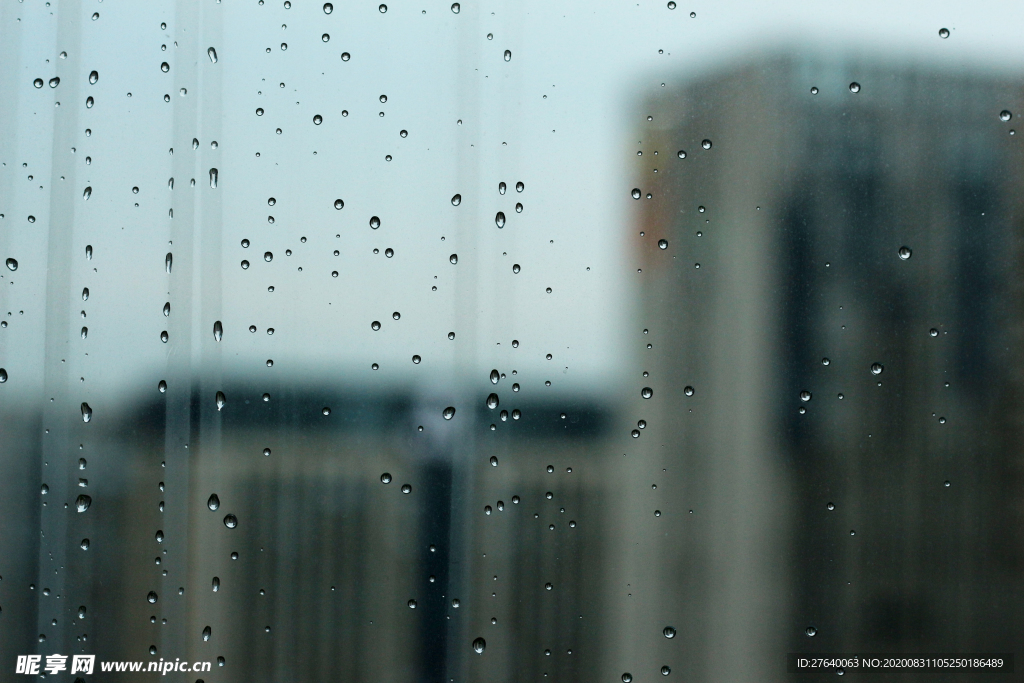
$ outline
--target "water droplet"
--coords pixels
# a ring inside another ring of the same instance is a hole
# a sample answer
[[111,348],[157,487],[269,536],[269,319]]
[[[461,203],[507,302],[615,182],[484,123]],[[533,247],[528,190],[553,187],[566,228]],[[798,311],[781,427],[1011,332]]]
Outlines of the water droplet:
[[331,411],[330,407],[325,407],[323,408],[322,409],[322,415],[327,416],[331,415]]
[[42,78],[36,78],[33,82],[34,87],[38,89],[38,88],[42,88],[44,84],[44,82]]
[[223,524],[229,529],[235,529],[238,525],[238,521],[236,516],[232,514],[229,514],[224,517]]
[[[342,61],[349,61],[350,57],[350,53],[347,52],[343,52],[341,56]],[[343,116],[347,116],[347,111],[343,111],[342,114]]]
[[380,13],[385,13],[387,12],[387,8],[386,4],[380,4],[378,8]]
[[487,407],[492,410],[498,407],[499,403],[499,399],[497,393],[492,393],[487,396],[486,403]]
[[97,71],[93,70],[89,75],[88,80],[90,84],[94,84],[98,82],[99,75]]
[[91,421],[93,412],[91,408],[87,403],[83,402],[81,405],[81,413],[83,421],[87,423]]
[[457,206],[460,205],[462,198],[461,199],[461,194],[456,194],[451,198],[451,202],[453,206]]
[[216,511],[220,506],[220,501],[218,496],[214,492],[209,498],[207,504],[208,508],[212,511]]
[[831,363],[830,359],[826,357],[823,357],[821,363],[822,361],[822,365],[827,366]]
[[458,3],[453,3],[451,6],[451,11],[457,15],[460,11],[460,4]]
[[315,125],[320,125],[322,122],[322,116],[318,114],[313,116],[313,121]]
[[667,4],[668,10],[672,10],[676,9],[676,3],[674,0],[670,0]]
[[631,195],[633,199],[638,200],[641,198],[642,194],[641,190],[639,188],[635,188],[631,191]]
[[859,83],[855,82],[851,82],[849,86],[849,88],[850,92],[854,93],[858,93],[860,91],[861,87]]
[[11,271],[16,271],[18,267],[18,261],[13,258],[6,258],[6,264],[7,268]]
[[86,339],[88,334],[88,328],[84,326],[83,326],[80,333],[82,339]]
[[384,484],[388,484],[392,481],[392,477],[390,473],[385,472],[380,475],[380,481]]
[[639,438],[641,432],[637,429],[633,429],[631,432],[631,436],[634,438]]
[[330,41],[330,37],[328,33],[323,33],[322,36],[322,42],[326,43]]
[[411,609],[415,609],[417,605],[417,603],[414,599],[410,599],[407,603],[408,607]]
[[508,62],[511,60],[512,54],[510,50],[505,50],[504,55],[504,61]]
[[1012,113],[1008,110],[1002,110],[999,115],[1000,120],[1004,122],[1010,121],[1012,117]]
[[393,254],[395,253],[393,249],[389,247],[390,248],[386,248],[384,253],[387,258],[391,258],[395,255]]
[[381,222],[378,216],[372,216],[369,222],[370,227],[375,230],[379,228]]
[[810,92],[813,96],[814,95],[818,94],[819,91],[817,87],[813,87],[813,85],[810,90]]
[[870,367],[870,371],[872,375],[879,375],[883,372],[884,368],[882,364],[875,362]]
[[671,639],[675,637],[677,632],[673,626],[666,626],[663,630],[663,634],[665,638]]
[[442,414],[445,420],[450,420],[454,417],[456,410],[454,407],[450,406],[445,408]]
[[410,494],[412,490],[412,489],[411,485],[407,484],[403,484],[401,488],[401,492],[404,494]]
[[209,171],[210,188],[217,188],[218,180],[218,169],[212,167]]
[[147,596],[147,601],[152,604],[155,604],[158,600],[158,596],[156,592],[150,591]]
[[909,247],[905,246],[901,246],[898,250],[898,255],[901,260],[907,260],[912,256],[912,251]]
[[256,110],[256,114],[257,116],[261,116],[265,113],[264,112],[263,108],[257,108]]
[[832,511],[835,509],[835,505],[831,502],[829,502],[826,507],[827,507],[827,510]]
[[950,33],[948,29],[946,28],[940,28],[938,34],[940,38],[945,39],[949,37]]
[[60,81],[59,77],[54,77],[50,79],[48,83],[50,88],[55,88],[59,85]]
[[663,676],[667,676],[671,673],[671,669],[668,665],[663,665],[660,670],[660,671]]
[[333,4],[331,3],[325,3],[323,6],[323,10],[325,14],[331,14],[333,11]]
[[492,384],[497,384],[500,379],[500,374],[497,369],[493,369],[490,373],[489,378]]
[[92,190],[91,186],[87,186],[83,192],[83,197],[85,200],[89,200],[91,198]]
[[88,510],[90,506],[92,501],[90,496],[83,494],[77,497],[75,505],[77,513],[83,513]]
[[381,323],[378,321],[373,321],[371,324],[371,329],[374,331],[379,331],[381,327]]
[[266,262],[270,262],[273,260],[273,256],[272,252],[268,251],[264,253],[264,259]]
[[87,245],[85,251],[86,256],[87,260],[91,260],[93,256],[93,249],[91,245]]
[[622,674],[621,679],[623,683],[631,683],[632,679],[632,675],[627,672]]
[[241,264],[242,269],[248,269],[250,264],[248,260],[242,260],[240,266]]
[[167,388],[167,384],[165,380],[161,380],[158,384],[158,389],[160,393],[166,393]]
[[206,626],[203,630],[202,634],[202,638],[204,642],[209,641],[212,635],[212,630],[210,626]]
[[689,397],[690,396],[694,395],[694,391],[695,391],[693,387],[688,385],[688,386],[684,387],[684,394]]
[[495,223],[499,229],[503,228],[505,224],[505,216],[503,212],[499,211],[495,217]]
[[664,239],[660,239],[658,242],[658,245],[660,249],[667,249],[668,245],[668,241]]
[[519,264],[514,264],[512,268],[512,272],[517,275],[521,270],[521,268]]
[[473,650],[478,654],[482,654],[486,647],[486,642],[482,637],[478,637],[473,641],[472,646]]
[[218,57],[215,48],[211,46],[209,47],[207,52],[210,60],[212,63],[216,63],[218,61]]
[[215,321],[213,328],[213,334],[216,342],[220,342],[223,337],[223,329],[222,322],[218,320],[219,321]]
[[170,68],[168,63],[167,62],[163,62],[160,66],[160,70],[165,73],[169,71]]
[[929,331],[930,336],[935,337],[937,337],[939,333],[937,329],[932,327]]
[[650,399],[653,395],[653,389],[649,387],[644,387],[641,392],[642,398],[646,399]]
[[799,395],[801,401],[806,402],[810,401],[812,397],[811,391],[802,390]]
[[706,150],[711,149],[712,145],[712,141],[709,139],[704,139],[701,144],[702,148]]
[[454,253],[450,255],[449,260],[452,265],[457,264],[458,260],[458,255]]
[[814,637],[817,633],[816,629],[812,626],[808,626],[805,630],[805,634],[809,637]]
[[217,391],[215,397],[215,403],[218,411],[222,410],[226,404],[226,395],[221,391]]

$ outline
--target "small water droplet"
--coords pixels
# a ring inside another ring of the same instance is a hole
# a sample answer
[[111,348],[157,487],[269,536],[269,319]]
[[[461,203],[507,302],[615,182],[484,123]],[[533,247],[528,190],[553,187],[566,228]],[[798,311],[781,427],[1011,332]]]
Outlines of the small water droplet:
[[665,638],[671,639],[675,637],[677,632],[673,626],[666,626],[663,630],[663,634]]
[[331,415],[331,408],[329,407],[323,407],[321,413],[322,411],[322,415],[327,416]]
[[473,640],[472,646],[473,650],[478,654],[482,654],[486,647],[486,642],[481,636]]
[[229,514],[224,517],[223,522],[225,526],[229,529],[235,529],[238,525],[238,521],[236,516],[232,514]]
[[75,505],[77,513],[83,513],[88,510],[91,504],[92,500],[90,496],[83,494],[77,497]]
[[91,245],[87,245],[85,251],[86,256],[87,260],[91,260],[93,256],[93,249]]
[[512,54],[510,50],[505,50],[504,53],[504,61],[508,62],[511,60]]
[[670,0],[667,4],[668,10],[672,10],[676,9],[677,5],[675,1],[674,0]]
[[382,14],[387,12],[387,8],[386,4],[380,4],[378,8],[380,13],[382,13]]
[[390,473],[385,472],[380,475],[380,481],[384,484],[388,484],[392,481],[392,477]]
[[458,3],[453,3],[451,6],[451,11],[457,15],[460,11],[460,4]]
[[209,641],[212,635],[212,629],[210,626],[206,626],[203,630],[202,634],[202,638],[204,642]]
[[[342,61],[349,61],[350,57],[351,57],[350,53],[346,52],[343,52],[341,56]],[[347,116],[347,111],[343,111],[342,114],[343,116]]]
[[330,41],[330,37],[328,33],[323,33],[321,39],[322,37],[322,42],[326,43]]
[[932,337],[937,337],[939,333],[937,329],[932,327],[929,331],[929,335]]
[[318,114],[313,116],[313,121],[315,125],[319,125],[321,124],[323,119],[321,115]]
[[92,418],[93,412],[91,408],[87,403],[83,402],[81,405],[81,413],[83,422],[90,422]]
[[216,63],[218,60],[218,54],[213,46],[209,47],[207,52],[210,60],[212,63]]
[[635,188],[631,191],[631,195],[634,200],[638,200],[641,198],[642,194],[641,190],[639,188]]
[[822,361],[822,365],[827,366],[831,363],[830,359],[826,357],[823,357],[821,363]]
[[456,408],[450,406],[445,408],[442,414],[445,420],[451,420],[454,416],[456,412]]
[[59,77],[54,77],[50,79],[48,83],[50,88],[55,88],[59,85],[60,81]]
[[855,82],[851,82],[849,86],[849,88],[850,92],[854,93],[858,93],[860,91],[861,87],[859,83]]
[[18,267],[18,261],[13,258],[6,258],[6,264],[7,268],[11,271],[16,271]]
[[907,260],[912,256],[912,251],[909,247],[905,246],[901,246],[898,250],[898,255],[901,260]]
[[219,321],[215,321],[213,328],[213,334],[216,342],[220,342],[223,337],[223,329],[222,322],[218,320]]
[[499,211],[495,217],[495,223],[499,229],[503,228],[505,224],[505,216],[503,212]]
[[168,63],[167,62],[163,62],[160,66],[160,70],[165,73],[169,71],[170,68]]
[[667,665],[663,665],[660,670],[661,674],[664,676],[668,676],[671,672],[671,668]]
[[946,28],[940,28],[938,34],[940,38],[945,39],[949,37],[950,33],[948,29]]
[[668,241],[664,239],[659,239],[658,244],[659,248],[663,250],[668,248]]
[[38,89],[38,88],[42,88],[44,84],[44,82],[42,78],[36,78],[33,82],[34,87]]
[[712,145],[712,141],[709,139],[704,139],[701,144],[702,148],[706,150],[711,149]]
[[88,185],[83,192],[83,198],[88,201],[91,197],[92,191],[92,187]]
[[519,264],[514,264],[512,268],[512,272],[517,275],[521,270],[521,268]]
[[410,494],[412,490],[412,489],[411,485],[407,484],[403,484],[401,488],[401,492],[404,494]]
[[646,399],[650,399],[653,395],[653,389],[649,387],[644,387],[641,392],[642,398]]
[[1012,113],[1008,110],[1002,110],[999,115],[1000,120],[1004,122],[1009,122],[1012,118]]
[[158,389],[160,393],[166,393],[167,389],[167,384],[165,380],[161,380],[158,384]]
[[147,601],[152,604],[155,604],[158,600],[158,594],[154,591],[150,591],[147,596]]
[[799,395],[801,401],[806,402],[810,401],[812,397],[811,391],[802,390]]
[[215,397],[215,403],[218,411],[222,410],[226,404],[226,398],[225,394],[221,391],[217,391]]
[[371,329],[374,331],[379,331],[381,327],[381,323],[378,321],[373,321],[371,324]]
[[217,188],[218,182],[218,169],[212,167],[209,171],[210,188]]
[[812,626],[808,626],[805,630],[805,634],[809,637],[814,637],[817,633],[816,629]]
[[500,379],[500,374],[497,369],[493,369],[490,373],[489,378],[492,384],[497,384]]
[[333,11],[333,4],[331,3],[325,3],[323,6],[323,10],[325,14],[331,14]]
[[457,206],[460,205],[462,198],[461,199],[461,194],[456,194],[451,198],[451,202],[453,206]]
[[207,502],[208,508],[212,511],[216,511],[220,506],[220,500],[216,493],[211,494]]
[[684,394],[689,397],[694,395],[694,389],[693,387],[688,385],[688,386],[684,387]]
[[410,609],[415,609],[417,605],[417,601],[413,599],[409,599],[411,600],[408,600],[407,604]]
[[270,262],[273,260],[273,256],[272,252],[268,251],[264,253],[264,259],[266,262]]
[[7,371],[3,368],[0,368],[0,383],[5,383],[8,379],[8,375]]
[[884,371],[884,367],[881,363],[875,362],[870,367],[870,371],[872,375],[879,375]]
[[94,84],[98,82],[99,75],[97,71],[93,70],[89,75],[88,80],[90,84]]
[[631,683],[632,681],[632,676],[630,673],[626,672],[621,675],[621,679],[623,683]]
[[372,216],[369,222],[370,227],[375,230],[379,228],[381,223],[381,222],[378,216]]
[[492,393],[487,396],[486,402],[486,406],[490,409],[494,409],[498,407],[499,403],[499,399],[497,393]]
[[458,255],[454,253],[450,255],[449,260],[452,265],[457,264],[458,260]]

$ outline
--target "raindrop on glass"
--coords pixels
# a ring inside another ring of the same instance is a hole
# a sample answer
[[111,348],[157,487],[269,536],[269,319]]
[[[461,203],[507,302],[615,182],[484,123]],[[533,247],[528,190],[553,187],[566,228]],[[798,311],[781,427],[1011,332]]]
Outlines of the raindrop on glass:
[[851,82],[849,86],[849,88],[850,92],[854,93],[858,93],[860,91],[861,87],[859,83],[855,82]]
[[884,368],[882,364],[875,362],[870,367],[870,371],[872,375],[879,375],[883,372]]
[[644,387],[641,392],[641,396],[645,399],[649,399],[653,396],[653,392],[652,388],[648,387]]
[[456,412],[456,408],[450,406],[445,408],[442,414],[445,420],[451,420],[454,416]]
[[901,246],[898,250],[898,255],[901,260],[907,260],[912,256],[912,251],[909,247],[905,246]]
[[504,213],[499,211],[495,217],[495,223],[499,229],[503,228],[505,224],[505,217]]
[[212,511],[216,511],[220,506],[220,502],[219,497],[215,494],[211,494],[207,502],[208,508]]
[[211,62],[216,63],[218,59],[217,53],[214,47],[210,46],[207,52]]
[[223,524],[229,529],[233,529],[237,527],[238,523],[237,517],[233,514],[229,514],[224,517]]
[[482,637],[478,637],[473,641],[472,646],[473,650],[478,654],[482,654],[486,647],[486,642]]
[[220,342],[223,337],[223,329],[222,322],[218,320],[219,321],[215,321],[213,328],[213,333],[215,341]]
[[461,194],[456,194],[451,198],[451,202],[453,206],[457,206],[460,205],[461,201]]

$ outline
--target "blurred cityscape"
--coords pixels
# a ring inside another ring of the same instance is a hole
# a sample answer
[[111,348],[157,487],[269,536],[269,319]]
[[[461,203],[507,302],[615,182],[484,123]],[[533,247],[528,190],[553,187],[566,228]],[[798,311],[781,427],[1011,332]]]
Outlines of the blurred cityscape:
[[[30,405],[7,405],[1,426],[6,487],[0,536],[8,556],[0,589],[0,659],[5,667],[20,653],[93,653],[103,660],[166,658],[218,661],[205,681],[628,681],[783,681],[786,652],[1012,652],[1022,627],[1024,355],[1024,203],[1021,153],[1000,111],[1024,111],[1020,79],[860,61],[779,56],[749,58],[640,96],[650,120],[639,132],[634,223],[624,226],[623,270],[639,277],[639,297],[627,315],[631,355],[621,360],[629,382],[610,391],[518,400],[511,367],[456,388],[456,397],[423,394],[415,385],[378,390],[298,376],[276,382],[175,371],[164,392],[151,385],[82,427],[75,401],[58,396],[53,407],[77,422],[56,428]],[[75,507],[79,494],[92,496],[86,515],[44,516],[39,509],[41,481],[43,505]],[[51,462],[82,458],[78,476],[50,475]],[[92,430],[88,449],[74,438],[79,429]],[[905,680],[959,680],[929,672]],[[465,407],[449,421],[441,413],[454,402]]]

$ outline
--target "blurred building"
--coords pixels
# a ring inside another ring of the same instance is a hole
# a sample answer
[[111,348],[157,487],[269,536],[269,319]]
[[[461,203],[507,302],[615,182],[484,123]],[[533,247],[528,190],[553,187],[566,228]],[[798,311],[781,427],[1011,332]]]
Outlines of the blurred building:
[[742,60],[648,97],[638,159],[639,219],[631,238],[644,284],[638,327],[650,328],[638,349],[655,395],[643,415],[676,499],[667,504],[680,522],[662,541],[647,607],[679,626],[681,669],[688,680],[766,680],[783,678],[785,652],[1011,652],[1022,628],[1021,448],[1024,207],[1021,149],[1004,111],[1021,110],[1020,79],[965,71],[943,71],[853,59],[777,57]]

